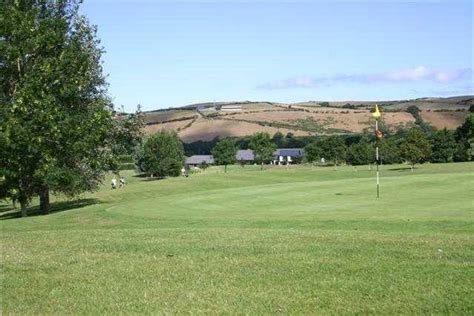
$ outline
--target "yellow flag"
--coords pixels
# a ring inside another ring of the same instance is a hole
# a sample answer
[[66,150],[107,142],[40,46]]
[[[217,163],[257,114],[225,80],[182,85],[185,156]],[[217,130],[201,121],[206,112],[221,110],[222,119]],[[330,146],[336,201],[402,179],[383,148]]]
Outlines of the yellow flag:
[[377,103],[375,106],[375,110],[372,114],[372,115],[375,119],[379,119],[381,116],[381,111],[380,113]]

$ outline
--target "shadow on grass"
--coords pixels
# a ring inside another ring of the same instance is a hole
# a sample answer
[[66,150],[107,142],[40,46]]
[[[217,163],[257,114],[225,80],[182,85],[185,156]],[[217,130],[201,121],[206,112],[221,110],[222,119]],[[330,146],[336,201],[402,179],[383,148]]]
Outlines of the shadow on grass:
[[138,173],[140,174],[136,174],[131,177],[142,178],[147,178],[147,175],[143,173]]
[[6,212],[11,211],[13,209],[12,204],[2,204],[4,203],[0,204],[0,214]]
[[143,181],[148,182],[155,181],[159,181],[164,179],[166,178],[160,177],[155,177],[151,178],[143,178],[142,182]]
[[[51,203],[51,209],[49,214],[57,213],[70,210],[81,208],[87,206],[102,203],[97,199],[90,198],[88,199],[82,199],[70,201],[63,201]],[[7,211],[3,212],[0,216],[0,220],[5,220],[17,218],[21,218],[21,210],[18,208],[13,210],[10,206],[8,213]],[[40,213],[39,206],[29,207],[27,211],[28,217],[42,215],[44,214]],[[0,212],[4,206],[0,204]]]
[[[411,171],[411,167],[401,167],[399,168],[394,168],[386,169],[384,170],[391,171],[397,171],[402,172]],[[416,168],[413,169],[416,170]]]
[[165,179],[164,177],[150,177],[145,174],[137,174],[132,176],[138,178],[142,179],[142,181],[148,181],[146,182],[153,181],[157,181]]

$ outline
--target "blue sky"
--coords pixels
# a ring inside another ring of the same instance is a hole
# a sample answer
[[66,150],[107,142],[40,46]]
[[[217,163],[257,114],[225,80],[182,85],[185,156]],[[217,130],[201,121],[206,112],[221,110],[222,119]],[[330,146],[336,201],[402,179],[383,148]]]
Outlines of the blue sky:
[[85,0],[81,10],[98,29],[98,34],[106,51],[103,58],[105,71],[108,75],[109,92],[116,105],[122,105],[131,112],[139,102],[145,110],[186,105],[191,103],[217,101],[262,100],[281,102],[294,102],[312,100],[380,100],[473,94],[473,7],[471,1],[300,1],[240,0],[203,1],[101,0]]

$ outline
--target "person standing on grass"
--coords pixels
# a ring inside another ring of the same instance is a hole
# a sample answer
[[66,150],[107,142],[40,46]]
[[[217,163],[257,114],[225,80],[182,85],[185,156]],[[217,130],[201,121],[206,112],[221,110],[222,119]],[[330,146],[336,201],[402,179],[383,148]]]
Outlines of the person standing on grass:
[[115,177],[116,176],[114,176],[111,181],[111,187],[112,191],[114,189],[116,189],[117,185],[117,181]]
[[124,187],[126,183],[126,181],[124,177],[122,176],[120,179],[120,188]]

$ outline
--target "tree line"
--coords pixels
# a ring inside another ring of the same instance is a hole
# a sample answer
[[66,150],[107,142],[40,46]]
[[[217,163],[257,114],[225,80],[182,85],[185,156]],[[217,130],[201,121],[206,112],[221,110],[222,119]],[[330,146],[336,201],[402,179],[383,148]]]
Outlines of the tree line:
[[[172,131],[162,131],[143,139],[145,140],[136,148],[134,155],[137,171],[151,177],[155,176],[158,177],[177,176],[180,174],[185,162],[185,153],[183,144],[176,133]],[[247,147],[254,151],[255,161],[260,164],[262,169],[264,164],[273,160],[273,154],[277,147],[272,141],[269,134],[265,133],[255,133],[251,138]],[[217,140],[211,151],[216,164],[224,166],[224,171],[227,172],[227,166],[236,163],[236,155],[238,148],[236,140],[228,137]],[[201,165],[207,167],[206,162]]]
[[[454,131],[445,129],[437,131],[423,129],[419,125],[407,130],[402,130],[378,140],[372,135],[342,135],[320,136],[316,138],[304,138],[305,142],[303,162],[314,163],[320,161],[323,157],[326,164],[338,165],[342,164],[363,165],[375,163],[375,145],[379,147],[379,163],[388,164],[407,162],[413,167],[417,164],[427,162],[433,163],[471,161],[473,157],[472,146],[474,142],[474,114],[471,113],[462,126]],[[185,145],[179,139],[176,133],[163,131],[146,138],[138,148],[135,154],[135,160],[139,171],[151,176],[157,176],[162,177],[179,175],[185,159]],[[229,138],[217,139],[212,142],[213,146],[205,154],[213,154],[216,165],[224,165],[227,172],[227,166],[238,162],[235,157],[238,149],[253,149],[255,157],[255,162],[261,166],[274,160],[274,151],[283,144],[293,144],[293,135],[284,136],[280,133],[275,134],[272,138],[269,134],[260,132],[244,139]]]
[[[385,137],[378,141],[381,163],[390,164],[408,162],[413,165],[425,162],[454,162],[471,161],[473,154],[473,140],[474,120],[472,110],[463,124],[455,130],[436,130],[425,124],[418,124],[407,130],[400,129],[393,134],[385,128]],[[376,138],[370,134],[295,137],[291,132],[285,136],[278,131],[273,137],[265,137],[277,148],[305,148],[304,161],[312,163],[322,158],[326,161],[335,164],[345,163],[355,165],[371,164],[375,162],[375,151]],[[220,140],[216,139],[209,142],[198,142],[184,145],[188,155],[195,154],[206,154],[213,153],[213,149]],[[237,148],[242,149],[252,148],[251,142],[255,142],[253,136],[234,139]]]

